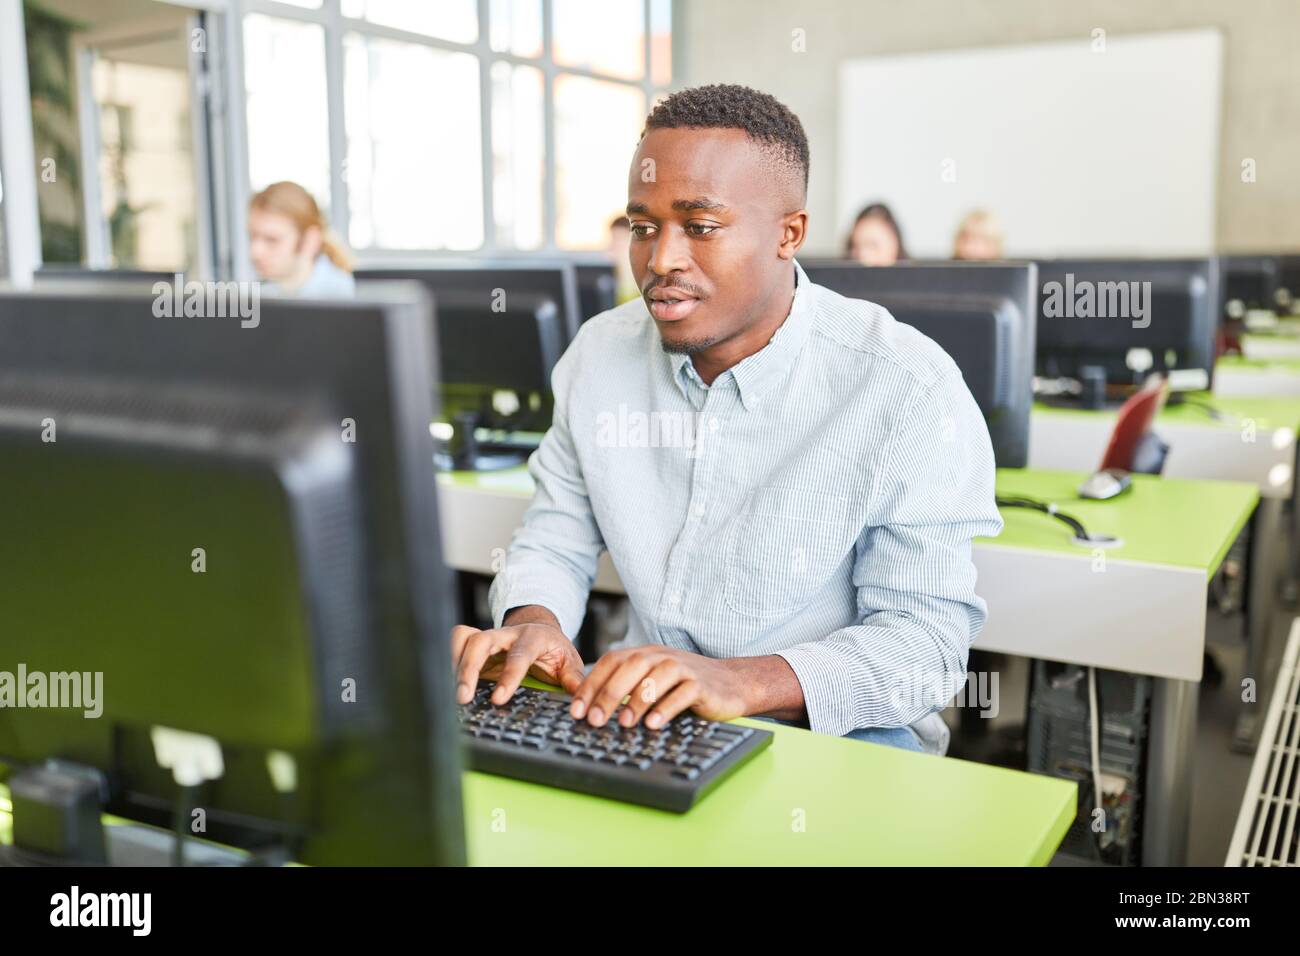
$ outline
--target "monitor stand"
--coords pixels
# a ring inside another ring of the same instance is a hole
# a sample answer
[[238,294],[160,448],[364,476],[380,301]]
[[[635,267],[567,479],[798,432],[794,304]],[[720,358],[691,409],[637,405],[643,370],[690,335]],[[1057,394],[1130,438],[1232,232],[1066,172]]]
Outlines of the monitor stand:
[[[13,846],[0,846],[0,866],[171,866],[175,863],[176,836],[167,830],[136,824],[103,825],[103,795],[108,791],[103,775],[93,768],[65,761],[50,761],[45,764],[20,770],[9,782],[13,814]],[[222,866],[243,866],[258,862],[247,852],[189,839],[182,844],[183,865]]]
[[444,450],[440,450],[435,454],[434,463],[440,470],[457,471],[492,471],[515,467],[524,464],[536,448],[479,440],[475,432],[486,423],[486,416],[479,412],[462,412],[455,415],[453,437]]
[[525,464],[529,454],[521,452],[479,453],[469,457],[452,455],[446,452],[437,452],[434,457],[435,466],[441,471],[473,471],[477,472],[503,470]]
[[1096,411],[1114,410],[1122,405],[1127,396],[1117,399],[1108,394],[1107,385],[1107,372],[1104,367],[1096,365],[1085,365],[1080,368],[1076,379],[1078,390],[1035,396],[1035,400],[1049,406]]

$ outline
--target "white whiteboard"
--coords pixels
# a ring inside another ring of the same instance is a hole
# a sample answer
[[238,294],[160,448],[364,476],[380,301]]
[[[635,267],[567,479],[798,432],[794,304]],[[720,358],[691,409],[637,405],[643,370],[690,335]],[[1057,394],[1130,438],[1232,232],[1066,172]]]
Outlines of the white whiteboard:
[[950,256],[954,232],[963,214],[976,207],[987,208],[1002,221],[1008,257],[1107,254],[1196,255],[1213,252],[1221,90],[1222,40],[1216,29],[1105,37],[1105,52],[1094,52],[1094,37],[1028,45],[873,57],[844,62],[840,69],[837,236],[844,236],[860,206],[880,198],[894,208],[912,256]]

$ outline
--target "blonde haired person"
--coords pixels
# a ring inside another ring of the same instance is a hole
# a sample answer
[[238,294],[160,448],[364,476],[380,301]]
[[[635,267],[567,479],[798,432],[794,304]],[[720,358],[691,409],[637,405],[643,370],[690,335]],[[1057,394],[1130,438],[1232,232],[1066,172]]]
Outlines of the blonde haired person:
[[355,293],[352,258],[340,242],[331,234],[315,200],[301,185],[283,180],[272,184],[252,197],[249,208],[248,223],[251,259],[266,294],[310,298],[351,298]]
[[987,210],[974,210],[967,214],[960,223],[954,242],[953,258],[960,260],[996,260],[1003,258],[1003,234],[997,219]]

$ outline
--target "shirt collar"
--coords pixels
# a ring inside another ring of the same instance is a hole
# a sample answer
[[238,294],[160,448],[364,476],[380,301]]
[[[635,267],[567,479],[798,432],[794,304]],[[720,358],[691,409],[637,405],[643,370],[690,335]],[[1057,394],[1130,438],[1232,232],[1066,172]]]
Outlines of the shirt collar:
[[[811,282],[796,259],[794,263],[796,282],[795,293],[788,316],[769,341],[762,349],[746,358],[726,372],[736,381],[742,402],[747,410],[752,410],[760,404],[772,387],[783,379],[806,340],[813,324],[813,311],[811,301]],[[688,355],[670,352],[669,356],[674,380],[685,397],[690,398],[685,379],[690,378],[702,388],[703,384]]]

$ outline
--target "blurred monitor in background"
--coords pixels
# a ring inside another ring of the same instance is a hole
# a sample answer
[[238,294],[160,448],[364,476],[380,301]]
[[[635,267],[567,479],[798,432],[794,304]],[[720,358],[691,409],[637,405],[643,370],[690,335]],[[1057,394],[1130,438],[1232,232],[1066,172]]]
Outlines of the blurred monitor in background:
[[908,258],[900,228],[890,208],[882,203],[871,203],[860,211],[847,237],[845,253],[847,258],[868,266],[890,266]]
[[332,235],[315,199],[298,183],[283,181],[274,183],[255,195],[250,202],[248,221],[250,256],[265,293],[274,296],[332,299],[354,297],[353,260],[340,241]]
[[609,226],[609,239],[608,252],[613,265],[616,280],[615,303],[620,304],[636,298],[640,295],[640,289],[631,268],[629,252],[631,237],[629,220],[623,215],[612,220]]
[[958,228],[954,241],[953,258],[959,260],[979,261],[984,260],[998,260],[1003,258],[1003,234],[1000,224],[995,216],[986,210],[978,209],[970,212],[963,218]]

